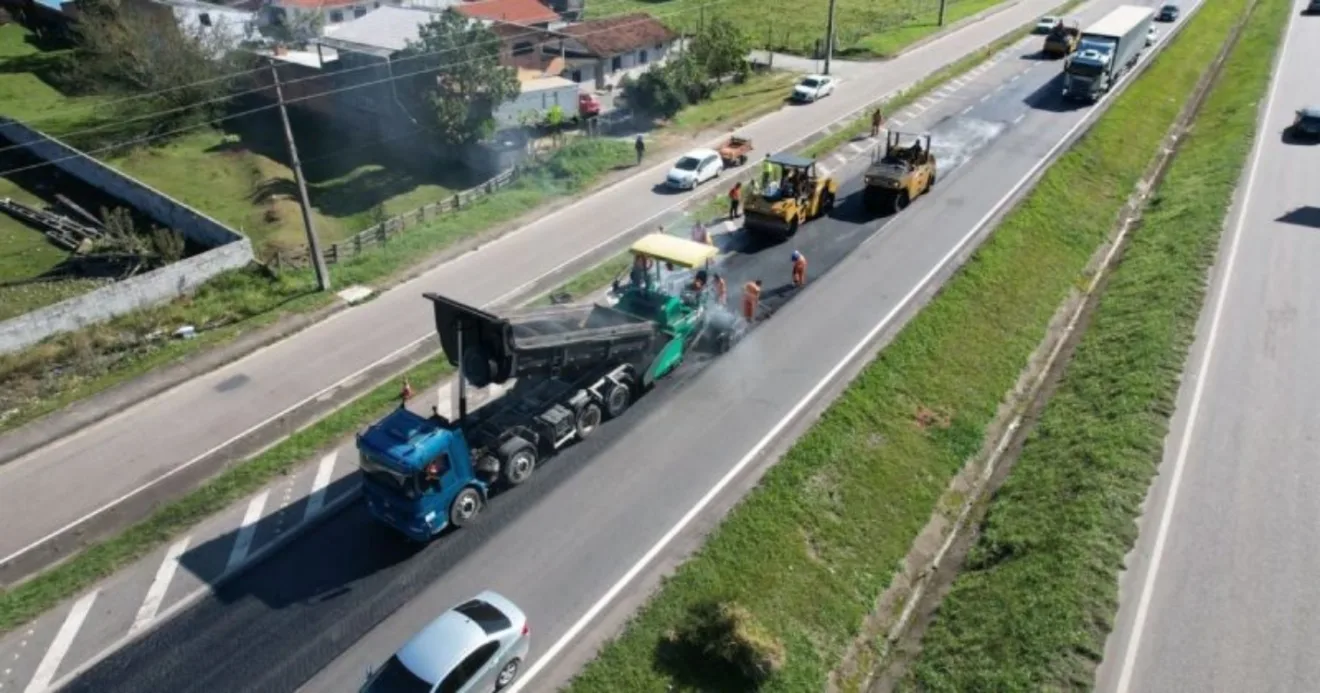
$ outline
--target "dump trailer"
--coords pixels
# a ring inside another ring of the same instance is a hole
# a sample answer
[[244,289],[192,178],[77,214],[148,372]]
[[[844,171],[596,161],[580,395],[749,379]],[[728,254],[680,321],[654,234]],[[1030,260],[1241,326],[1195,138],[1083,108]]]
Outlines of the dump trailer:
[[[493,488],[516,486],[528,480],[538,463],[573,442],[589,437],[604,420],[622,415],[639,395],[680,365],[688,351],[708,336],[725,351],[740,335],[739,326],[722,324],[719,311],[708,310],[710,289],[703,281],[718,251],[712,246],[655,233],[633,244],[635,283],[615,286],[616,303],[549,306],[498,315],[430,292],[436,329],[445,358],[457,369],[458,408],[455,419],[417,414],[401,406],[357,437],[365,501],[372,516],[414,540],[426,541],[448,527],[460,527],[476,518]],[[467,385],[505,388],[503,395],[469,413]],[[693,281],[679,292],[660,289],[686,273],[693,272]]]
[[1077,49],[1064,67],[1064,94],[1067,98],[1093,103],[1111,89],[1125,73],[1135,66],[1146,44],[1146,37],[1155,15],[1151,8],[1124,5],[1114,10],[1082,33]]
[[[462,527],[477,516],[495,486],[519,486],[529,478],[539,462],[574,441],[588,438],[605,419],[621,416],[644,386],[657,376],[655,361],[671,340],[656,322],[603,305],[554,306],[497,315],[431,292],[425,296],[432,301],[436,328],[445,357],[458,370],[458,413],[452,421],[436,413],[428,418],[400,407],[357,437],[365,501],[372,516],[414,540],[426,541],[447,527]],[[508,386],[504,395],[473,412],[467,410],[467,384],[480,387]]]

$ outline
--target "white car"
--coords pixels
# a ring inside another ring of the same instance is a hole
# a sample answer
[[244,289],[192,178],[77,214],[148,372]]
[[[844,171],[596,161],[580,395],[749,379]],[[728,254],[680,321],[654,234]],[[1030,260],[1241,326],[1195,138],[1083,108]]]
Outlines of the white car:
[[835,79],[829,76],[819,75],[807,75],[794,88],[792,96],[793,100],[800,102],[813,102],[832,94],[837,83]]
[[722,159],[716,151],[709,149],[697,149],[689,152],[680,158],[666,176],[666,185],[672,189],[685,190],[692,190],[702,183],[713,179],[720,175],[724,167]]
[[1150,46],[1154,44],[1158,38],[1158,31],[1155,27],[1151,26],[1148,30],[1146,41],[1146,46]]
[[1056,24],[1060,21],[1060,17],[1050,16],[1042,16],[1035,26],[1034,33],[1039,34],[1046,34],[1050,32]]

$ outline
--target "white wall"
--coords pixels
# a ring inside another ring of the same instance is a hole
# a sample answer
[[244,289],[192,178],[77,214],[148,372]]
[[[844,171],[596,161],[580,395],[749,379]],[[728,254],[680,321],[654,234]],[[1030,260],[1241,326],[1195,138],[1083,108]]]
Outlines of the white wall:
[[555,105],[559,105],[563,112],[565,119],[569,119],[577,115],[579,86],[575,84],[567,84],[560,86],[523,92],[512,101],[504,103],[492,114],[500,128],[514,127],[523,124],[523,114],[534,111],[542,117]]
[[[663,63],[671,53],[672,44],[664,44],[659,47],[651,46],[620,55],[615,58],[608,58],[597,61],[578,58],[570,58],[564,76],[574,80],[574,71],[580,72],[578,82],[590,88],[602,89],[616,86],[626,76],[635,78],[657,64]],[[582,46],[571,46],[569,50],[583,51]]]

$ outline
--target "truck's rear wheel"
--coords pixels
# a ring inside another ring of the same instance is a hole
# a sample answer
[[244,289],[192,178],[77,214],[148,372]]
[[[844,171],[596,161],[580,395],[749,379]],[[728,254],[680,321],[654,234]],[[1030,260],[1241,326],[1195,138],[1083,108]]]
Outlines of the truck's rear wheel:
[[605,413],[610,418],[616,418],[624,413],[631,404],[632,393],[629,384],[625,382],[620,382],[614,384],[605,395]]
[[795,214],[789,223],[788,228],[786,233],[786,237],[791,238],[797,233],[800,224],[799,215]]
[[599,426],[603,418],[600,406],[593,401],[585,404],[578,413],[576,419],[576,429],[579,439],[585,439],[593,433]]
[[449,511],[449,521],[452,526],[460,528],[471,523],[481,511],[483,503],[481,495],[476,489],[469,487],[459,492],[451,503]]
[[505,444],[501,449],[501,475],[503,482],[509,486],[516,486],[526,481],[532,474],[535,469],[537,461],[536,451],[531,444],[521,439],[517,439]]

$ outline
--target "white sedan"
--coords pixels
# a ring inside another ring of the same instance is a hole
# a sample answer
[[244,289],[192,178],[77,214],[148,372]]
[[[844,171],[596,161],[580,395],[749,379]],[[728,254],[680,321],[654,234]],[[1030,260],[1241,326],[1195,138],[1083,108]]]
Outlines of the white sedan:
[[1054,26],[1060,21],[1060,17],[1051,16],[1047,15],[1040,18],[1034,28],[1034,33],[1039,34],[1046,34],[1050,33]]
[[793,100],[800,102],[814,102],[833,93],[837,82],[833,77],[822,75],[807,75],[794,87],[792,96]]
[[722,171],[724,167],[722,159],[716,151],[709,149],[697,149],[689,152],[679,159],[666,176],[666,185],[671,188],[682,190],[692,190],[702,183],[716,178]]

